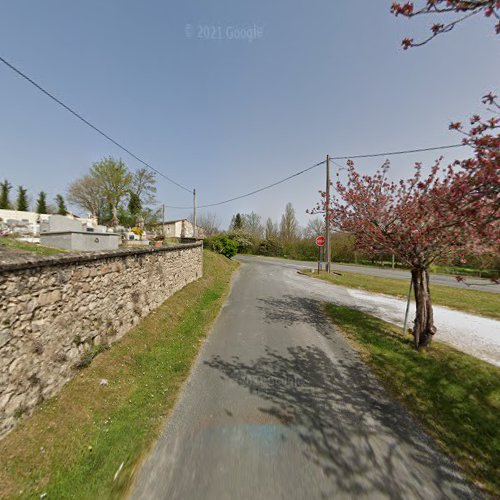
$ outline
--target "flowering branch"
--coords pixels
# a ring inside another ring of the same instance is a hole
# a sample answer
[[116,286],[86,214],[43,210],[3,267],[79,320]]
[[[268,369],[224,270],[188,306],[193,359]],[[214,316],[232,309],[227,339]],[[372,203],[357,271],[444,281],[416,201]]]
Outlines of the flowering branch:
[[431,34],[425,39],[419,42],[415,42],[413,38],[406,38],[402,41],[402,45],[405,50],[411,47],[423,46],[439,35],[451,31],[456,25],[477,14],[484,13],[485,17],[494,17],[497,21],[495,28],[496,33],[500,35],[500,0],[426,0],[424,5],[419,8],[415,8],[414,2],[409,1],[405,2],[394,2],[391,7],[391,12],[396,16],[400,15],[409,18],[422,15],[431,14],[437,15],[455,13],[458,17],[447,23],[434,23],[431,27]]

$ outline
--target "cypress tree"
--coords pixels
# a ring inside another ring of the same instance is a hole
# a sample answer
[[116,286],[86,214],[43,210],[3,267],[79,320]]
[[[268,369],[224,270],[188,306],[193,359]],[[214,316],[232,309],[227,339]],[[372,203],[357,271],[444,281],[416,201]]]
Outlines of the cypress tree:
[[57,207],[57,214],[60,215],[65,215],[68,213],[63,196],[61,194],[57,194],[55,198],[56,203]]
[[36,208],[36,212],[40,214],[45,214],[47,213],[47,209],[46,194],[44,191],[41,191],[38,198]]
[[18,193],[16,203],[16,207],[18,211],[28,211],[27,189],[22,186],[18,186]]
[[10,204],[9,195],[12,185],[6,180],[4,180],[4,181],[0,183],[0,209],[8,209],[10,208]]

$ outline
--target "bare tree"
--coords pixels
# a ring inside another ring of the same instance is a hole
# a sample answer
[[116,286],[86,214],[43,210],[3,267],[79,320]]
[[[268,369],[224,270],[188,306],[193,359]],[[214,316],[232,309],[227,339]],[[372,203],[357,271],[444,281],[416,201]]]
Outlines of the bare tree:
[[78,207],[88,212],[95,217],[99,217],[104,206],[105,202],[105,198],[98,180],[90,175],[87,175],[73,182],[69,187],[67,196],[69,203]]
[[[205,237],[211,237],[220,233],[220,222],[216,214],[212,212],[202,212],[197,214],[197,226],[202,229],[203,233]],[[193,224],[194,218],[193,213],[189,215],[189,219]]]
[[282,216],[280,227],[280,238],[284,243],[288,243],[293,241],[297,239],[298,233],[298,223],[296,219],[295,212],[293,206],[289,201],[285,208],[285,212]]
[[261,222],[261,216],[252,211],[250,214],[242,214],[242,221],[243,229],[247,232],[253,237],[258,240],[262,239],[264,232],[264,228]]
[[322,218],[317,217],[309,220],[307,225],[304,231],[304,237],[308,239],[312,239],[317,237],[319,235],[323,235],[325,231],[325,224]]
[[274,222],[273,222],[271,218],[268,218],[266,222],[265,231],[265,238],[268,240],[273,239],[277,239],[279,234],[278,225]]

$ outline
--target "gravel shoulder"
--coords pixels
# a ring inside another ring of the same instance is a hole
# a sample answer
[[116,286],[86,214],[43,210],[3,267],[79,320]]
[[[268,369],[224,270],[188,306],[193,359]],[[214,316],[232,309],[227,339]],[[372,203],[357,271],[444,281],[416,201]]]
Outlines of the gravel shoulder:
[[[261,261],[264,266],[281,268],[288,285],[296,290],[305,290],[319,300],[334,302],[338,304],[356,308],[364,312],[371,314],[396,325],[403,327],[406,305],[406,301],[380,294],[376,294],[360,290],[342,287],[297,273],[297,268],[292,264],[286,262],[282,264],[278,259]],[[435,339],[446,343],[461,351],[500,367],[500,321],[454,310],[441,306],[434,306],[435,323],[438,330]],[[410,326],[414,317],[415,307],[413,301],[410,310]],[[244,262],[251,262],[253,257],[244,257],[239,259]]]

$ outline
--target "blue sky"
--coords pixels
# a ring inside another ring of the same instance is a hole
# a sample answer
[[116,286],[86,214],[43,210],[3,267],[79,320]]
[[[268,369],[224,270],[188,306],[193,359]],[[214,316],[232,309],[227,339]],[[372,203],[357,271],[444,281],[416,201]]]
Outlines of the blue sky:
[[[390,0],[319,0],[307,3],[288,0],[218,1],[170,1],[88,0],[84,2],[3,0],[0,18],[0,54],[159,170],[183,184],[197,189],[199,204],[215,202],[250,191],[322,160],[326,154],[339,155],[431,146],[459,142],[460,138],[448,129],[448,123],[482,110],[480,96],[491,90],[499,91],[499,45],[491,22],[479,16],[423,48],[404,51],[399,47],[402,37],[424,35],[430,19],[398,20],[389,13]],[[0,177],[27,186],[33,198],[42,188],[53,197],[104,155],[120,156],[132,169],[141,165],[59,107],[4,66],[0,64]],[[250,198],[212,209],[225,227],[234,213],[254,211],[278,220],[287,201],[293,202],[302,225],[309,219],[304,210],[314,205],[325,178],[322,167],[282,185]],[[158,201],[170,205],[191,205],[189,194],[159,178]],[[410,175],[414,161],[421,160],[429,164],[438,153],[393,157],[392,177]],[[229,38],[235,29],[256,27],[262,35],[253,41]],[[357,162],[363,172],[373,172],[382,159]],[[203,28],[223,37],[219,39],[197,38]],[[168,219],[186,216],[190,211],[166,210]],[[448,160],[465,155],[465,150],[445,154]]]

